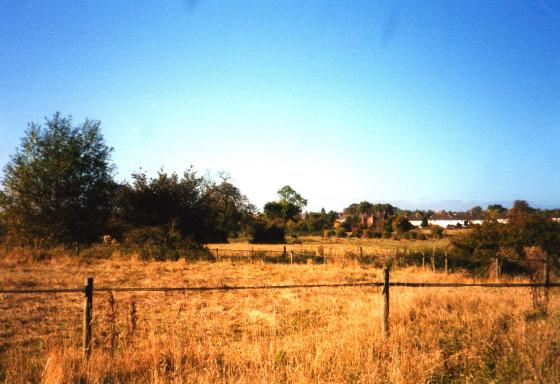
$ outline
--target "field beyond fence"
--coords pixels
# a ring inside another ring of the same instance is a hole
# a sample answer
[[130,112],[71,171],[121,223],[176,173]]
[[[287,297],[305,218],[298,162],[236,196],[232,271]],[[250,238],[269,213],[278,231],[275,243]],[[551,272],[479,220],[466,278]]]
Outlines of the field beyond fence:
[[[382,270],[373,263],[270,263],[255,259],[251,264],[218,256],[215,260],[192,263],[186,260],[157,262],[115,258],[92,260],[71,257],[33,262],[0,261],[2,272],[0,287],[0,322],[5,325],[0,332],[0,378],[7,382],[75,382],[83,378],[93,382],[276,382],[465,382],[493,382],[553,382],[560,369],[558,355],[560,316],[556,280],[529,282],[524,276],[479,277],[442,268],[442,261],[434,271],[428,257],[425,263],[395,264],[387,285]],[[88,322],[88,299],[82,281],[88,276],[94,277]]]

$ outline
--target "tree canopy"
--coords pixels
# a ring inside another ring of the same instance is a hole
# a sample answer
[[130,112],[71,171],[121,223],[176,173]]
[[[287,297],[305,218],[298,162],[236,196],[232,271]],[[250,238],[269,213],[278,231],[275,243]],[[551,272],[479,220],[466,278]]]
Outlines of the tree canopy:
[[235,234],[248,219],[249,215],[253,213],[254,208],[235,186],[225,179],[220,183],[214,182],[208,178],[200,176],[191,167],[180,176],[174,172],[170,174],[161,169],[155,178],[150,178],[144,173],[133,174],[133,182],[123,186],[119,201],[121,224],[126,228],[156,227],[163,228],[164,232],[170,234],[176,231],[183,237],[188,236],[199,242],[226,242],[228,235]]
[[112,177],[111,148],[107,146],[101,133],[99,121],[87,120],[82,124],[74,125],[70,116],[64,118],[58,111],[50,118],[45,118],[45,124],[30,123],[18,149],[4,168],[4,174],[0,196],[0,213],[9,236],[16,241],[30,243],[38,240],[48,243],[94,242],[103,234],[108,219],[112,212],[115,187]]
[[272,201],[265,204],[264,209],[265,217],[269,220],[282,219],[286,221],[291,220],[298,220],[299,216],[307,204],[307,200],[289,186],[287,185],[278,190],[278,196],[281,198],[277,201]]
[[560,250],[560,223],[554,221],[543,212],[530,207],[527,202],[520,200],[515,202],[509,213],[509,223],[500,223],[494,220],[486,221],[480,226],[476,226],[470,234],[453,239],[452,244],[460,251],[477,259],[486,259],[498,255],[507,256],[507,258],[521,261],[526,259],[526,250],[531,247],[537,247],[544,251],[553,262],[560,267],[560,261],[558,257]]

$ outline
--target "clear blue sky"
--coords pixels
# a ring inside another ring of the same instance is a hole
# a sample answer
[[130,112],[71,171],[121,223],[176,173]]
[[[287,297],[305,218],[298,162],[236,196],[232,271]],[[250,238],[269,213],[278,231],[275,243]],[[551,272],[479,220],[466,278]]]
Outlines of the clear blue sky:
[[464,208],[476,203],[507,202],[521,197],[538,206],[560,206],[560,3],[550,0],[492,1],[239,1],[50,1],[0,0],[0,163],[5,165],[30,121],[41,121],[55,111],[73,115],[77,123],[88,117],[101,120],[107,142],[113,147],[118,179],[123,180],[140,167],[152,173],[162,166],[171,171],[181,171],[192,165],[201,172],[227,170],[241,190],[258,206],[275,197],[277,189],[288,183],[310,201],[309,209],[339,209],[358,200],[395,202],[402,207]]

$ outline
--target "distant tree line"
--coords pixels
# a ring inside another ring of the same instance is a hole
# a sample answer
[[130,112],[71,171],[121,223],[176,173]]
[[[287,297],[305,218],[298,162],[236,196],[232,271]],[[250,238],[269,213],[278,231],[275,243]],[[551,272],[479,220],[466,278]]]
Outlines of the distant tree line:
[[[512,262],[527,269],[535,269],[542,270],[544,261],[548,260],[555,268],[560,269],[560,223],[551,219],[551,212],[534,209],[524,200],[516,200],[507,214],[508,222],[501,222],[494,218],[483,221],[482,225],[474,226],[470,232],[452,239],[452,244],[455,251],[472,260],[489,262],[497,257]],[[540,254],[539,258],[535,258],[536,254]]]
[[123,242],[158,241],[167,244],[221,242],[238,235],[253,219],[256,209],[229,179],[221,174],[219,182],[199,175],[191,167],[181,175],[160,170],[154,179],[141,172],[132,175],[132,182],[117,183],[114,179],[115,166],[111,162],[112,149],[107,145],[101,132],[99,121],[88,120],[75,126],[70,118],[56,112],[51,118],[47,118],[44,125],[31,123],[22,139],[20,146],[5,167],[0,194],[0,216],[1,234],[6,242],[21,244],[48,245],[90,243],[98,242],[106,234]]
[[[108,236],[116,241],[134,245],[150,244],[167,249],[216,242],[226,242],[232,238],[242,236],[259,243],[283,243],[288,235],[295,242],[299,236],[307,235],[347,237],[371,237],[424,239],[428,236],[442,237],[444,228],[428,224],[431,218],[464,216],[474,219],[486,218],[482,226],[474,226],[470,234],[455,245],[458,250],[475,255],[507,250],[519,253],[530,244],[540,246],[548,252],[555,252],[558,226],[551,218],[560,214],[558,210],[541,211],[531,208],[522,200],[509,210],[498,204],[489,205],[485,210],[478,205],[464,212],[404,210],[387,203],[360,202],[351,204],[340,213],[323,209],[318,212],[304,211],[309,201],[287,184],[278,190],[278,198],[265,204],[261,214],[224,173],[215,178],[199,175],[192,167],[179,174],[160,170],[154,178],[141,171],[133,174],[130,181],[115,182],[115,166],[111,161],[112,148],[107,145],[101,132],[99,120],[88,120],[75,126],[70,118],[56,113],[43,124],[30,123],[20,145],[4,168],[0,192],[0,236],[4,242],[16,244],[50,245],[95,243]],[[420,220],[420,228],[415,228],[409,220]],[[502,218],[510,218],[510,225],[503,226]]]

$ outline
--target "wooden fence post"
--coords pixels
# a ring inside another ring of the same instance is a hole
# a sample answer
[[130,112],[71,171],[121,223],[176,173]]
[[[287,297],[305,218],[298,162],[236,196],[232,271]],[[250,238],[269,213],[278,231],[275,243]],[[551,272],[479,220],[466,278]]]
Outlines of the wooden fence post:
[[447,274],[449,273],[448,264],[448,254],[446,250],[444,255],[445,257],[444,261],[445,267],[445,273]]
[[363,258],[363,250],[361,245],[359,248],[360,258]]
[[544,268],[543,272],[544,276],[544,282],[545,288],[544,286],[545,303],[548,304],[549,298],[549,288],[550,280],[549,265],[548,254],[545,258],[544,263]]
[[283,258],[285,259],[287,258],[286,247],[284,244],[283,249]]
[[422,251],[422,269],[425,269],[425,251]]
[[390,330],[389,329],[389,289],[390,285],[389,282],[390,266],[387,264],[384,269],[384,283],[382,292],[383,296],[383,327],[382,329],[384,338],[388,338]]
[[501,269],[499,257],[496,257],[495,260],[495,268],[496,280],[499,281],[500,279],[500,269]]
[[85,359],[88,360],[91,353],[92,339],[92,317],[93,295],[93,277],[89,277],[85,279],[84,293],[85,295],[84,307],[83,336],[83,350]]
[[431,262],[432,266],[432,270],[434,271],[436,270],[435,257],[435,247],[433,247],[432,251]]
[[216,261],[220,260],[219,259],[219,250],[220,249],[216,248]]
[[293,264],[294,251],[292,250],[290,254],[290,264]]

